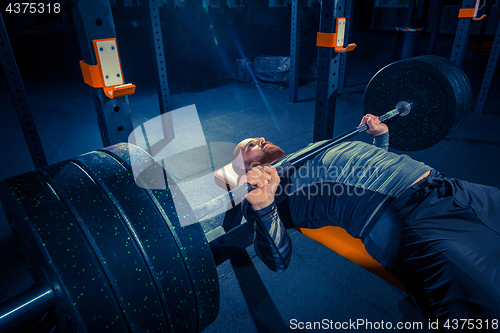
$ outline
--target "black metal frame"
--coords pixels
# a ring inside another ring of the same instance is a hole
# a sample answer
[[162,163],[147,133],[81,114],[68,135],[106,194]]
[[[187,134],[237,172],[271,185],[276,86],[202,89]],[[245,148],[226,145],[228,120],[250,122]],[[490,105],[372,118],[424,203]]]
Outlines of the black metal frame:
[[[336,53],[333,48],[323,47],[319,47],[318,54],[318,64],[317,85],[314,126],[313,135],[313,142],[329,139],[333,137],[333,133],[337,94],[338,90],[340,64],[342,57],[340,53]],[[335,20],[339,17],[344,17],[345,13],[346,1],[353,1],[351,0],[327,0],[322,2],[321,9],[320,28],[320,32],[325,33],[335,33]]]
[[42,145],[39,134],[32,115],[31,109],[21,76],[13,52],[3,19],[0,12],[0,61],[7,80],[11,95],[22,130],[35,168],[43,167],[47,165],[47,160]]
[[300,37],[301,33],[300,31],[301,11],[303,0],[292,0],[291,7],[291,32],[290,55],[290,70],[289,93],[289,102],[293,103],[297,103],[298,93],[299,64],[300,42]]
[[162,115],[162,125],[164,137],[162,141],[163,146],[175,138],[175,134],[173,125],[172,116],[169,112],[169,101],[170,93],[167,74],[165,56],[165,52],[162,34],[162,27],[159,8],[161,5],[153,0],[148,0],[146,4],[148,11],[148,16],[150,31],[151,49],[155,61],[157,73],[157,92],[160,110],[160,114]]
[[166,114],[169,110],[168,100],[170,96],[166,66],[165,55],[162,33],[162,28],[159,9],[160,3],[155,2],[155,0],[147,0],[146,4],[148,11],[148,17],[150,28],[150,34],[152,53],[155,57],[155,61],[157,72],[157,89],[160,108],[160,114]]
[[434,46],[439,27],[439,24],[442,6],[443,4],[443,0],[431,0],[430,10],[433,14],[433,18],[432,23],[429,27],[431,31],[427,54],[433,54]]
[[408,26],[412,26],[413,20],[413,14],[416,2],[416,0],[410,0],[408,8],[407,16],[406,21],[406,25]]
[[478,99],[475,108],[474,112],[479,114],[483,113],[487,98],[491,83],[495,73],[496,68],[498,64],[500,44],[500,22],[499,20],[497,27],[489,58],[486,67],[485,73],[483,77],[482,84],[480,89]]
[[[71,3],[74,21],[84,61],[88,64],[96,64],[96,57],[93,45],[93,40],[108,38],[116,38],[115,26],[109,1],[95,0],[90,0],[80,1],[72,0]],[[128,97],[126,96],[111,99],[106,96],[101,88],[91,88],[91,94],[96,108],[98,124],[100,129],[103,145],[106,146],[122,142],[127,142],[129,134],[133,131],[133,126]]]
[[[346,22],[344,38],[345,42],[350,40],[350,35],[352,31],[353,22],[354,2],[350,0],[347,0],[345,4],[345,14]],[[349,56],[349,52],[341,54],[340,65],[340,69],[338,87],[338,94],[345,92],[345,76],[347,61]]]
[[[450,60],[456,64],[457,66],[462,67],[463,62],[465,57],[465,52],[467,49],[467,45],[469,38],[472,18],[460,18],[459,19],[452,51],[451,53]],[[476,0],[464,0],[463,3],[462,8],[474,8]]]

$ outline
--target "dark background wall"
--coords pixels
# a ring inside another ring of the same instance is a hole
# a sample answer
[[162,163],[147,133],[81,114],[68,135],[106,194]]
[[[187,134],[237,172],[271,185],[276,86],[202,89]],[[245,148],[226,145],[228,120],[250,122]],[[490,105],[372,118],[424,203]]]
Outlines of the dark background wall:
[[[203,8],[202,2],[190,0],[182,3],[184,7],[174,6],[173,1],[165,1],[160,9],[164,42],[171,93],[206,90],[227,82],[230,65],[238,59],[247,58],[251,61],[258,55],[288,56],[290,44],[290,2],[284,7],[269,7],[269,0],[250,0],[241,8],[229,8],[224,0],[216,7]],[[79,63],[81,56],[68,0],[61,1],[63,10],[58,14],[31,15],[2,12],[22,76],[44,75],[54,72],[81,78]],[[119,48],[125,79],[137,85],[154,83],[153,59],[149,39],[144,1],[116,1],[111,1],[117,33]],[[395,27],[405,24],[407,7],[380,7],[375,0],[355,0],[354,7],[352,41],[363,39],[368,32],[386,35],[384,44],[357,52],[356,59],[370,61],[380,52],[384,52],[394,44]],[[300,76],[306,80],[313,80],[317,50],[315,43],[319,22],[319,3],[314,1],[308,1],[308,6],[302,6],[300,62]],[[442,12],[439,28],[440,36],[453,37],[460,1],[446,0]],[[494,5],[487,21],[473,23],[471,39],[487,39],[493,32],[500,15],[499,7]],[[429,26],[429,20],[433,19],[429,1],[420,0],[414,13],[414,24],[421,26]],[[6,8],[9,1],[1,0],[1,9]],[[430,35],[430,29],[426,29],[425,36]]]

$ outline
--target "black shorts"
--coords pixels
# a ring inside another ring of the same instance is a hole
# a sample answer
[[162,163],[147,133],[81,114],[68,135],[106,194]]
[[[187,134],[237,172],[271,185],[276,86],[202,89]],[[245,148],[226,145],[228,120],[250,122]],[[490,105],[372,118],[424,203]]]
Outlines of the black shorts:
[[[429,319],[437,320],[444,331],[449,331],[442,326],[450,319],[461,320],[476,318],[489,319],[489,328],[499,332],[500,310],[500,188],[480,185],[446,177],[433,170],[431,175],[402,193],[393,203],[403,222],[401,256],[399,261],[391,270],[394,275],[403,282],[408,292],[415,300],[423,314]],[[498,325],[490,325],[495,320]]]

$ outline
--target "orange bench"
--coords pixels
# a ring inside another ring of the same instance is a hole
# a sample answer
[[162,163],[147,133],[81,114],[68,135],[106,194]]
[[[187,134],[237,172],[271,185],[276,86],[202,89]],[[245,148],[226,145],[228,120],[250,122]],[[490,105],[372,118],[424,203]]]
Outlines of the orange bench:
[[[403,284],[381,265],[370,256],[366,251],[362,241],[349,235],[343,228],[332,226],[326,226],[319,229],[315,229],[297,228],[296,230],[327,247],[365,269],[397,287],[405,291]],[[237,186],[238,176],[234,171],[230,163],[215,172],[214,176],[216,184],[228,191],[231,190]]]

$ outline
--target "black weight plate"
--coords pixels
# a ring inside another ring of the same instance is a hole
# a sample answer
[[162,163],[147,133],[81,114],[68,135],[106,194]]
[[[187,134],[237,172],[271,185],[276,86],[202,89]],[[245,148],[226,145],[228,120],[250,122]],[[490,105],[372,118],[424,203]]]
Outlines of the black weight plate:
[[432,146],[444,138],[454,126],[458,118],[457,111],[458,100],[450,78],[444,75],[440,68],[439,63],[431,63],[416,57],[392,63],[381,69],[370,81],[365,91],[363,99],[363,110],[365,114],[370,113],[376,115],[381,115],[394,108],[399,101],[409,101],[412,105],[412,109],[409,115],[395,119],[388,123],[390,130],[390,146],[396,149],[407,151],[422,150]]
[[59,196],[43,177],[33,171],[0,182],[0,197],[10,223],[19,241],[21,247],[30,265],[33,277],[37,284],[44,283],[50,285],[58,300],[55,312],[61,331],[90,332],[124,332],[128,329],[109,282],[101,266],[87,240],[82,233],[78,223]]
[[[457,73],[460,69],[447,59],[440,57],[432,55],[427,55],[423,56],[419,56],[419,60],[425,61],[429,63],[432,63],[439,67],[440,71],[448,78],[454,90],[457,97],[457,101],[461,102],[457,104],[457,115],[461,114],[463,110],[463,103],[466,97],[462,93],[462,82],[460,82],[459,77]],[[461,117],[457,117],[458,120]]]
[[453,131],[460,126],[466,115],[472,108],[472,91],[469,79],[463,70],[451,61],[445,58],[439,57],[434,57],[429,61],[433,61],[439,59],[443,64],[449,68],[450,77],[452,77],[456,80],[452,83],[454,83],[454,87],[457,95],[460,101],[459,105],[457,109],[458,118],[452,130]]
[[453,67],[453,63],[447,59],[440,57],[432,55],[427,55],[421,56],[418,59],[429,63],[439,68],[441,72],[449,81],[454,91],[456,98],[457,102],[456,111],[456,117],[453,126],[450,130],[450,132],[457,128],[462,119],[465,112],[465,94],[462,93],[462,83],[459,79],[457,74],[457,70]]
[[[77,221],[98,259],[120,306],[130,332],[168,332],[166,320],[156,288],[140,250],[133,240],[133,237],[125,224],[128,218],[110,199],[111,193],[105,193],[83,169],[70,161],[40,170],[75,216]],[[97,153],[93,152],[85,155],[92,157]],[[108,316],[105,311],[100,315]],[[107,172],[115,172],[111,169]],[[81,281],[82,285],[87,282]]]
[[471,110],[472,104],[472,91],[469,79],[463,70],[451,61],[448,59],[442,57],[431,55],[420,56],[419,59],[432,63],[439,63],[441,70],[446,77],[448,77],[457,97],[457,115],[457,119],[451,131],[453,131],[460,126],[466,115]]
[[151,156],[139,147],[124,142],[107,148],[103,150],[122,163],[132,173],[139,176],[137,182],[144,186],[151,199],[163,215],[178,244],[188,271],[196,298],[198,318],[198,332],[200,332],[211,324],[218,315],[220,300],[219,284],[217,272],[210,248],[202,228],[196,219],[194,213],[179,187],[172,180],[168,180],[168,176],[158,163],[154,161]]
[[136,185],[133,175],[121,164],[108,154],[98,151],[73,159],[74,162],[82,166],[99,185],[103,187],[115,206],[126,219],[127,227],[130,231],[131,242],[135,242],[140,250],[153,278],[168,318],[169,325],[172,332],[193,332],[196,328],[196,306],[190,279],[180,251],[164,219],[144,189]]

